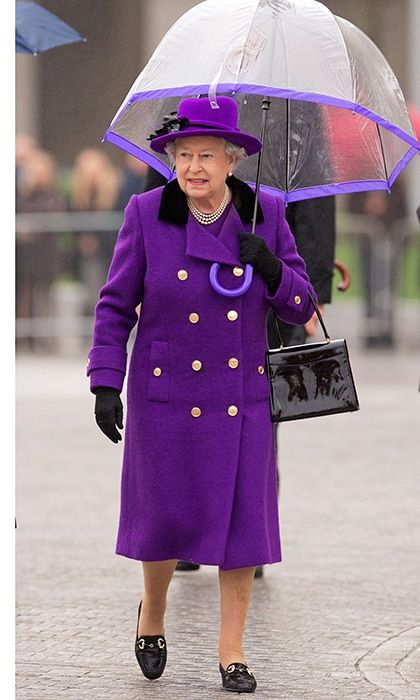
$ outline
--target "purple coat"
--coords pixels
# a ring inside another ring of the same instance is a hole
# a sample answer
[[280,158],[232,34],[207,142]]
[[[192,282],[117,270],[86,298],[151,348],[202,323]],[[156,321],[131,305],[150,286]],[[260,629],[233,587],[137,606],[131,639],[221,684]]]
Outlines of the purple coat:
[[213,262],[221,263],[220,282],[230,289],[242,283],[238,232],[250,230],[233,205],[217,238],[185,213],[186,225],[158,219],[162,194],[161,188],[130,198],[119,234],[108,276],[96,307],[93,344],[87,364],[92,388],[103,386],[122,388],[126,370],[128,336],[137,321],[136,307],[141,301],[141,312],[129,367],[120,517],[116,553],[142,561],[178,559],[230,569],[281,561],[276,479],[274,428],[270,418],[268,382],[264,367],[267,311],[271,305],[280,318],[292,324],[303,324],[313,315],[306,291],[314,293],[284,216],[284,207],[279,198],[261,192],[261,205],[264,221],[257,225],[257,232],[284,263],[281,282],[275,296],[270,296],[262,279],[255,274],[251,287],[242,297],[230,298],[219,295],[209,285],[209,269]]

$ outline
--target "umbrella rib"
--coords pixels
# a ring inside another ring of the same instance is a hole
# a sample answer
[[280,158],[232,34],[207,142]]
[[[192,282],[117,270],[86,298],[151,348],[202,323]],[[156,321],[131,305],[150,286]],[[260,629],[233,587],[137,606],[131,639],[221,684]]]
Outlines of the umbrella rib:
[[342,31],[339,23],[337,20],[337,16],[331,13],[333,17],[342,41],[342,45],[344,48],[347,60],[348,65],[348,69],[351,81],[351,89],[352,99],[355,103],[356,99],[356,88],[354,75],[352,69],[352,64],[348,48]]
[[376,127],[380,144],[385,173],[386,180],[389,188],[389,177],[388,172],[385,155],[382,138],[380,132],[379,125],[376,121]]
[[255,16],[256,11],[257,11],[260,4],[260,0],[257,0],[256,6],[253,13],[252,17],[250,21],[242,51],[241,60],[238,69],[236,80],[237,84],[239,81],[239,76],[243,65],[245,54],[245,48],[249,38],[252,26]]

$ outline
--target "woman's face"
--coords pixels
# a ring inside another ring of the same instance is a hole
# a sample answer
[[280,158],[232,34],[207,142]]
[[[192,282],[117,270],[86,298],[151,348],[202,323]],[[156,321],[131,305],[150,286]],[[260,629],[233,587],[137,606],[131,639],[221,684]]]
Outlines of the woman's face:
[[224,140],[216,137],[197,136],[193,137],[180,138],[175,141],[175,162],[176,174],[180,187],[184,193],[198,204],[205,204],[218,206],[225,192],[225,182],[233,164],[233,158],[226,153]]

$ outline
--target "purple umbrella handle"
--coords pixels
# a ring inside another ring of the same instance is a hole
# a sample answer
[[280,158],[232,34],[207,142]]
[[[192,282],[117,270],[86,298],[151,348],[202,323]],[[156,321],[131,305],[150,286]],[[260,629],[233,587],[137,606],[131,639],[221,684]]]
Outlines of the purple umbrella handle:
[[251,265],[247,264],[245,268],[245,276],[244,281],[241,287],[234,289],[226,289],[220,285],[217,278],[220,267],[219,263],[213,263],[210,270],[209,277],[211,287],[218,293],[227,297],[237,297],[245,293],[249,288],[252,282],[253,276],[253,269]]

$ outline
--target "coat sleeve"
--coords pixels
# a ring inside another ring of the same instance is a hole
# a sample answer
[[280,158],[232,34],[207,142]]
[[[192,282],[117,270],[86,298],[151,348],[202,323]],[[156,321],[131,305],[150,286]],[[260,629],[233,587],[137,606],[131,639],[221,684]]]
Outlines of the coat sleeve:
[[298,253],[295,241],[284,215],[284,205],[278,198],[278,216],[277,229],[276,254],[282,261],[282,272],[280,284],[275,294],[271,295],[266,291],[266,297],[274,312],[281,320],[294,325],[304,325],[312,316],[315,310],[308,296],[309,290],[316,302],[317,298],[308,276],[304,260]]
[[144,243],[138,211],[137,196],[133,195],[130,199],[125,211],[123,224],[119,232],[106,282],[100,292],[98,302],[95,309],[93,344],[88,356],[87,365],[87,374],[90,378],[90,387],[92,391],[99,386],[114,388],[121,391],[126,373],[127,353],[126,346],[131,331],[138,319],[136,308],[143,298],[146,261]]

